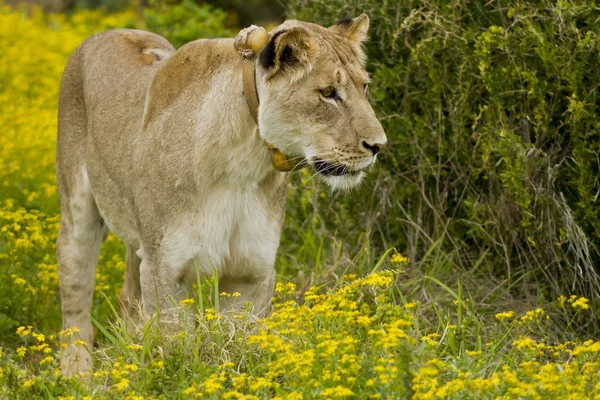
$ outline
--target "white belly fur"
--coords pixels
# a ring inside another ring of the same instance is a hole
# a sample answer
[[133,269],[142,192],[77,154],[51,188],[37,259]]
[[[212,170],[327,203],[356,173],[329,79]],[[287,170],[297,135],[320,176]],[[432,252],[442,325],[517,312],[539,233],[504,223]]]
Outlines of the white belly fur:
[[240,192],[232,189],[220,189],[211,193],[198,210],[184,213],[167,227],[161,243],[161,264],[169,269],[170,273],[180,276],[189,272],[181,270],[192,261],[202,275],[206,276],[218,271],[219,275],[237,276],[252,275],[272,269],[279,243],[280,233],[279,221],[271,220],[266,211],[265,199],[257,194],[258,189]]

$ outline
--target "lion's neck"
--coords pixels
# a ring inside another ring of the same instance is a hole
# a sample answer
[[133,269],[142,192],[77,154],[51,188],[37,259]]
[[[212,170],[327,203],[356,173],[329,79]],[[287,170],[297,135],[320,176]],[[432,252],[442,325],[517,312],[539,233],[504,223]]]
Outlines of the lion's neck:
[[201,146],[206,149],[204,156],[209,158],[221,175],[220,179],[221,183],[227,182],[238,187],[245,187],[257,185],[268,179],[274,174],[281,174],[271,165],[271,156],[266,144],[258,133],[257,127],[250,113],[243,93],[242,84],[241,70],[237,68],[228,68],[213,75],[207,95],[201,111],[197,116],[198,126],[198,139],[205,144]]

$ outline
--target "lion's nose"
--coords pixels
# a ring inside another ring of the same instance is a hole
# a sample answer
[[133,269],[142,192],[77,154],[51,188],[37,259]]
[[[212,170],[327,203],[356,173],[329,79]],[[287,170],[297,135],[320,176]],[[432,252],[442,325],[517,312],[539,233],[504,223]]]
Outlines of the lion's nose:
[[385,144],[376,143],[372,144],[370,144],[365,141],[362,142],[363,146],[368,150],[369,150],[375,155],[382,150],[385,145]]

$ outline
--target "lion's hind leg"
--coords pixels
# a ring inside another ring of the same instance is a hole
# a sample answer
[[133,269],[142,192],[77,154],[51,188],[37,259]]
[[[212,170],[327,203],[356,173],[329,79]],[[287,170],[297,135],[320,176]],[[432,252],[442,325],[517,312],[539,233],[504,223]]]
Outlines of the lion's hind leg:
[[87,125],[86,110],[83,97],[83,87],[81,67],[81,45],[71,57],[66,67],[61,84],[59,103],[57,155],[57,179],[61,211],[61,219],[57,242],[57,259],[62,308],[63,341],[67,346],[61,356],[61,368],[64,374],[69,375],[86,371],[92,367],[91,350],[93,346],[94,333],[90,318],[95,282],[95,272],[101,245],[108,231],[96,204],[89,181],[85,158],[87,147]]
[[67,376],[91,369],[92,361],[90,352],[93,347],[94,333],[90,318],[93,300],[96,267],[102,242],[106,236],[107,230],[98,210],[87,179],[87,174],[83,166],[78,175],[72,177],[68,191],[61,196],[61,221],[57,243],[57,254],[59,281],[62,305],[62,313],[63,341],[67,346],[61,357],[61,368]]
[[253,315],[264,316],[270,312],[270,306],[275,283],[275,275],[274,270],[269,274],[240,278],[225,278],[220,281],[219,288],[223,294],[220,298],[220,308],[225,311],[235,311],[241,308],[245,303],[250,305],[250,310]]
[[127,245],[126,262],[126,268],[124,284],[123,288],[120,294],[121,312],[121,316],[123,319],[130,320],[135,322],[139,322],[139,314],[141,310],[141,296],[140,273],[141,258],[136,253],[134,247]]

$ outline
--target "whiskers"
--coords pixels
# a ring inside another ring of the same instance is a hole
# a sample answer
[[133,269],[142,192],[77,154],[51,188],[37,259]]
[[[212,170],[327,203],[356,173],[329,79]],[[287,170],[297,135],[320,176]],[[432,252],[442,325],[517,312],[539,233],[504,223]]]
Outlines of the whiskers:
[[295,157],[287,158],[288,163],[292,163],[295,164],[293,169],[291,170],[293,171],[302,169],[304,166],[309,164],[308,160],[305,155],[301,155]]
[[288,162],[295,164],[304,163],[310,163],[316,170],[303,182],[306,184],[310,183],[314,177],[320,174],[328,185],[332,190],[340,190],[348,192],[359,184],[364,176],[364,172],[351,166],[337,160],[340,155],[334,148],[329,151],[317,153],[309,150],[308,155],[301,155],[288,158]]
[[[320,158],[328,158],[336,155],[335,154],[332,150],[331,152],[328,152],[320,154]],[[321,172],[317,171],[307,179],[306,184]],[[326,159],[325,161],[327,161]]]

